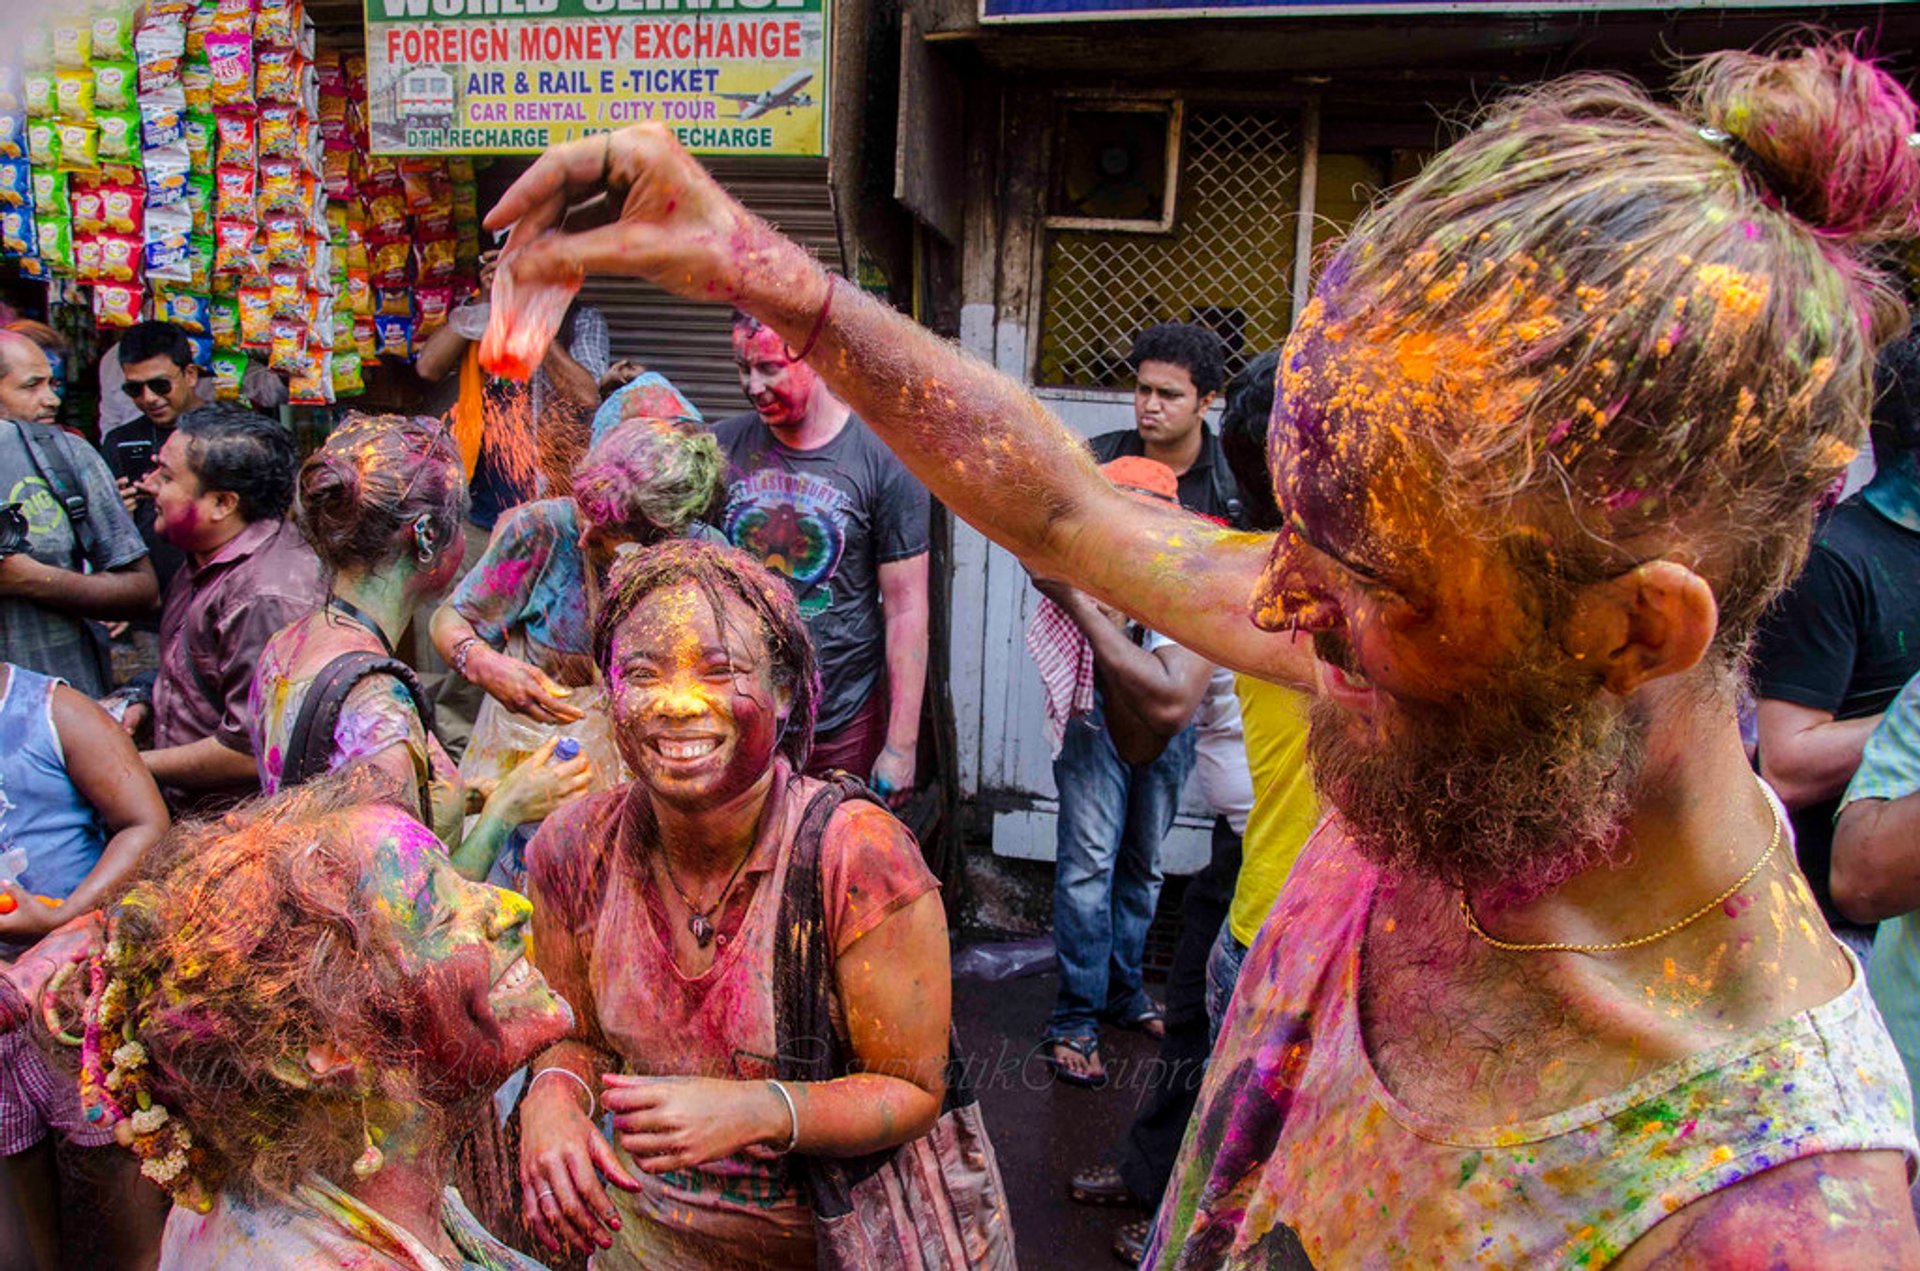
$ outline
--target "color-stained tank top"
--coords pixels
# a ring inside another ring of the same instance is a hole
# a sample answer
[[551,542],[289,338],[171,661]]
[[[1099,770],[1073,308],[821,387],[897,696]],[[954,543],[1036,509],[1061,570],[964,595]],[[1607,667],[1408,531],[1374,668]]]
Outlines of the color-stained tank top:
[[[18,882],[26,891],[58,899],[66,897],[85,879],[103,853],[107,835],[98,813],[76,788],[66,769],[66,758],[52,719],[53,694],[60,681],[12,664],[0,663],[7,668],[6,684],[0,691],[0,852],[19,846],[27,853],[27,865]],[[14,957],[7,944],[0,941],[0,957]]]
[[1313,835],[1248,957],[1151,1242],[1147,1267],[1602,1267],[1680,1207],[1786,1161],[1836,1151],[1898,1150],[1907,1156],[1910,1177],[1918,1159],[1907,1078],[1855,961],[1852,986],[1831,1001],[1663,1067],[1613,1093],[1548,1117],[1499,1127],[1462,1129],[1403,1106],[1382,1083],[1363,1044],[1358,1005],[1359,953],[1379,870],[1349,846],[1337,816]]

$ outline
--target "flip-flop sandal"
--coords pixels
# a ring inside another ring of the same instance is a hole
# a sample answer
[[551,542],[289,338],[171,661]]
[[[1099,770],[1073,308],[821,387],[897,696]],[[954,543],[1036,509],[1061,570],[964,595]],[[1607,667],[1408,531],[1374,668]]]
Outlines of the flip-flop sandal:
[[1149,1008],[1131,1017],[1118,1017],[1111,1020],[1114,1026],[1127,1031],[1143,1033],[1158,1039],[1165,1039],[1165,1023],[1164,1006],[1149,999]]
[[1140,1207],[1142,1203],[1127,1184],[1117,1167],[1108,1162],[1083,1169],[1070,1178],[1070,1198],[1077,1203],[1096,1206]]
[[1152,1219],[1144,1219],[1122,1225],[1115,1232],[1112,1251],[1119,1260],[1130,1267],[1139,1267],[1145,1255],[1147,1241],[1151,1235]]
[[1099,1059],[1098,1037],[1091,1035],[1049,1038],[1042,1042],[1043,1061],[1055,1079],[1065,1084],[1087,1089],[1098,1089],[1107,1085],[1108,1077],[1103,1067],[1098,1075],[1075,1073],[1055,1058],[1053,1051],[1057,1047],[1065,1047],[1090,1061]]

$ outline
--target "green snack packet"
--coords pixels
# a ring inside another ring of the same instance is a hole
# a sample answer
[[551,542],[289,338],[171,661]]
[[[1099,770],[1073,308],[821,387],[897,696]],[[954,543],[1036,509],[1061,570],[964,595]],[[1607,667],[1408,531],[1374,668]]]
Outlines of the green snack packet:
[[100,111],[97,118],[98,130],[97,154],[103,162],[137,162],[141,156],[140,137],[140,115],[137,109]]
[[73,237],[70,219],[63,216],[38,219],[39,254],[55,272],[70,274],[74,268]]
[[97,110],[119,110],[137,107],[137,64],[131,60],[97,62],[92,66],[94,104]]
[[66,216],[70,215],[69,183],[67,173],[36,167],[33,171],[34,206],[37,213],[44,216]]

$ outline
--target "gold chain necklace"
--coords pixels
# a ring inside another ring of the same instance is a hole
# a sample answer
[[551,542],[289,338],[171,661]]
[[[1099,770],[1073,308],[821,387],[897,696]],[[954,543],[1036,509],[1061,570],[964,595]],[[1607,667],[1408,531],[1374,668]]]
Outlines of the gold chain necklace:
[[1460,910],[1469,932],[1493,947],[1510,952],[1535,952],[1558,951],[1592,954],[1620,951],[1654,943],[1691,925],[1722,905],[1749,883],[1778,849],[1783,837],[1783,823],[1778,807],[1769,796],[1768,805],[1773,817],[1773,832],[1767,848],[1746,872],[1723,892],[1689,915],[1652,933],[1633,939],[1600,944],[1580,944],[1565,942],[1520,943],[1503,941],[1487,933],[1478,923],[1463,890],[1459,902]]

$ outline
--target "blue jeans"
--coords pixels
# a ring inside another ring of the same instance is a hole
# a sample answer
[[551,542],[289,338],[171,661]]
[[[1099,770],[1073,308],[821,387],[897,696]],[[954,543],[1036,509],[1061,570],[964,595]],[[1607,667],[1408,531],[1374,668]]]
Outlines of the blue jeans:
[[1234,936],[1229,922],[1223,922],[1207,963],[1206,1005],[1209,1022],[1209,1050],[1217,1039],[1248,950]]
[[1096,1033],[1100,1015],[1123,1019],[1140,1016],[1152,1007],[1142,983],[1142,953],[1162,884],[1160,845],[1176,814],[1181,790],[1195,763],[1196,729],[1184,728],[1153,763],[1134,768],[1119,759],[1098,703],[1094,711],[1069,721],[1054,772],[1059,795],[1054,930],[1060,973],[1059,995],[1045,1032],[1048,1039]]

